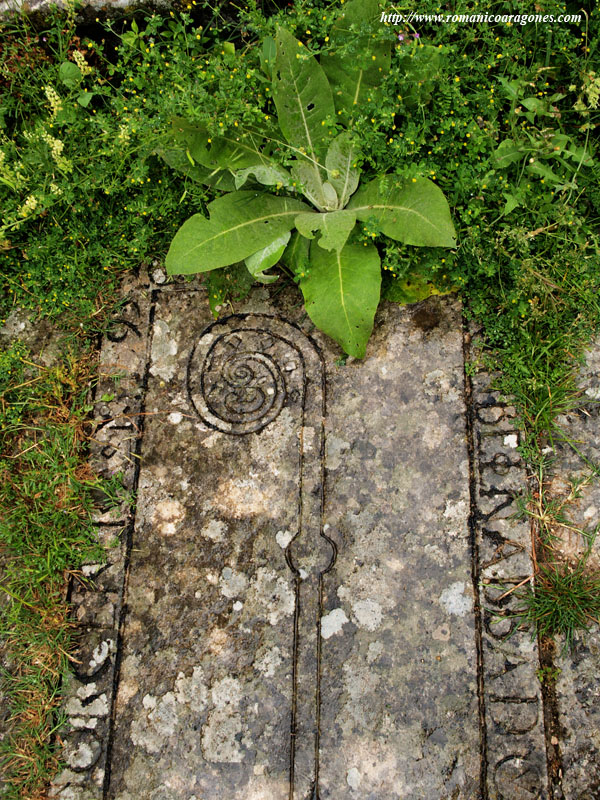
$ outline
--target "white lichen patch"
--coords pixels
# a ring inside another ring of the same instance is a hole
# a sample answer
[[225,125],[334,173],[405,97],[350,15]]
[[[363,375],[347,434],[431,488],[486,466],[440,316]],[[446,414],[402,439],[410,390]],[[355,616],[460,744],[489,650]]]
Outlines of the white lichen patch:
[[467,501],[463,499],[457,501],[447,500],[443,514],[444,518],[449,521],[449,526],[446,531],[452,536],[466,536],[468,533],[467,524],[469,509]]
[[93,740],[90,742],[81,742],[76,749],[67,748],[65,752],[65,758],[69,766],[77,770],[89,769],[97,760],[101,751],[101,746],[98,741]]
[[271,626],[276,626],[284,617],[294,614],[295,595],[287,580],[277,575],[274,571],[261,567],[257,571],[249,589],[246,602],[261,609],[261,613],[265,616]]
[[83,700],[85,700],[96,695],[98,692],[96,682],[91,682],[93,683],[86,684],[79,687],[76,692],[77,696]]
[[113,642],[112,640],[104,640],[93,650],[92,657],[89,662],[89,666],[93,668],[100,666],[105,662],[109,655]]
[[243,759],[243,754],[236,737],[242,732],[241,720],[237,714],[231,712],[227,709],[216,709],[210,716],[208,722],[203,727],[201,743],[204,757],[207,761],[215,763],[241,763]]
[[162,534],[166,536],[173,535],[177,530],[180,524],[185,517],[185,509],[179,501],[171,499],[166,499],[157,503],[153,512],[152,520]]
[[354,767],[347,771],[346,779],[348,786],[355,791],[357,791],[359,787],[361,779],[361,775],[359,771],[356,767]]
[[449,440],[450,436],[450,430],[445,426],[438,423],[436,424],[428,424],[425,428],[422,434],[422,440],[428,450],[434,450],[440,447],[445,442]]
[[511,434],[504,437],[503,441],[504,445],[508,447],[515,448],[518,446],[518,436],[515,434]]
[[329,434],[326,439],[326,462],[328,471],[332,471],[338,469],[343,463],[345,455],[350,449],[350,443],[338,437],[333,434]]
[[211,692],[211,699],[216,708],[224,708],[228,706],[239,704],[242,697],[242,686],[238,679],[229,677],[225,677],[213,685]]
[[336,608],[321,618],[321,635],[324,639],[328,639],[332,636],[342,631],[344,625],[350,621],[342,608]]
[[205,525],[204,525],[200,532],[201,536],[215,542],[219,542],[223,541],[228,528],[227,524],[224,521],[216,519],[212,519]]
[[440,604],[445,608],[448,613],[458,616],[463,617],[473,609],[473,602],[472,593],[468,591],[465,582],[459,581],[454,583],[443,591],[439,598]]
[[377,690],[380,678],[379,673],[363,663],[358,664],[346,662],[343,666],[344,678],[344,687],[350,701],[346,706],[351,716],[362,725],[367,724],[367,710],[372,704],[372,699]]
[[192,674],[188,679],[183,672],[179,673],[175,682],[175,694],[177,702],[189,705],[190,709],[195,712],[202,712],[206,707],[208,700],[208,690],[205,684],[205,678],[203,670],[201,666],[194,666]]
[[304,426],[302,429],[302,436],[303,448],[304,452],[309,452],[313,450],[315,445],[316,439],[316,433],[314,428],[309,426]]
[[90,702],[83,703],[79,698],[72,697],[67,701],[66,708],[66,712],[69,716],[82,717],[103,717],[108,715],[108,703],[106,694],[104,693]]
[[352,603],[352,610],[356,623],[360,628],[364,628],[372,632],[379,628],[382,622],[383,615],[383,611],[380,605],[376,601],[369,599],[364,600],[358,600]]
[[223,434],[219,431],[215,431],[201,440],[202,446],[211,449],[221,440]]
[[178,351],[177,343],[171,335],[170,327],[165,320],[157,320],[154,324],[153,328],[152,349],[150,372],[153,376],[162,378],[165,381],[169,381],[173,378],[176,368],[176,363],[174,357]]
[[178,412],[173,412],[169,414],[167,418],[170,423],[176,425],[180,423],[182,421],[183,417],[182,413]]
[[375,661],[382,655],[384,648],[383,643],[379,641],[375,641],[370,643],[368,648],[367,657],[367,661],[370,665]]
[[229,567],[225,567],[222,571],[219,581],[220,589],[222,595],[229,598],[234,598],[244,593],[248,586],[248,578],[242,573],[233,570]]
[[255,669],[259,671],[264,677],[273,677],[277,668],[282,662],[282,660],[280,648],[275,646],[271,648],[261,657],[256,660],[254,664]]
[[272,498],[260,486],[257,480],[252,477],[246,478],[235,478],[222,481],[213,499],[203,504],[203,511],[208,514],[216,511],[224,516],[240,519],[258,515],[270,515],[272,503]]
[[424,377],[424,391],[427,396],[432,397],[439,395],[442,400],[454,403],[460,399],[460,395],[457,389],[453,387],[447,374],[441,369],[437,369],[427,373]]
[[208,721],[203,727],[201,744],[204,756],[207,760],[216,763],[240,763],[243,759],[243,754],[237,737],[242,732],[242,725],[239,710],[239,705],[243,695],[242,685],[238,679],[226,677],[214,684],[211,691],[211,699],[215,709],[209,714]]
[[85,719],[78,717],[70,717],[69,720],[69,724],[75,729],[84,729],[93,730],[97,727],[98,719],[94,717]]
[[294,537],[295,534],[288,530],[279,530],[276,535],[276,540],[278,544],[281,548],[285,550]]
[[143,707],[150,712],[146,715],[132,721],[130,733],[132,743],[136,746],[143,747],[148,753],[159,753],[165,745],[165,739],[172,736],[175,732],[178,722],[177,700],[174,692],[168,692],[163,696],[157,699],[151,695],[146,695],[143,699]]

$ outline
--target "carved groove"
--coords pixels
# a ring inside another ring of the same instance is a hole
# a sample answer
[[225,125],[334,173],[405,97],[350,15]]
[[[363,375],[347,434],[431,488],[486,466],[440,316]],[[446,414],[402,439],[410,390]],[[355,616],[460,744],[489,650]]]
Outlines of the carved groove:
[[[325,378],[322,357],[316,345],[296,326],[278,318],[260,314],[240,314],[221,319],[207,328],[191,352],[188,364],[187,385],[190,402],[206,426],[231,435],[257,434],[274,421],[286,406],[297,414],[300,424],[299,452],[298,531],[285,550],[286,564],[294,576],[295,590],[290,738],[289,800],[319,800],[320,685],[321,681],[321,623],[323,600],[323,576],[333,568],[336,556],[335,544],[323,531]],[[292,387],[290,378],[300,368],[302,389]],[[315,438],[309,445],[303,440],[306,429],[315,431]]]

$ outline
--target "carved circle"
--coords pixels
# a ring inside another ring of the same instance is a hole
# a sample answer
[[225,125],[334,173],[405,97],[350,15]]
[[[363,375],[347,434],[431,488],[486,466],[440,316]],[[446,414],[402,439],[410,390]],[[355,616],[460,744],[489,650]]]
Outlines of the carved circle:
[[231,434],[243,434],[262,430],[278,416],[286,401],[286,387],[282,372],[273,353],[261,351],[262,347],[273,347],[273,339],[265,344],[265,340],[253,335],[252,331],[243,330],[225,333],[218,336],[209,333],[201,337],[191,357],[188,373],[188,386],[192,403],[199,416],[210,426]]

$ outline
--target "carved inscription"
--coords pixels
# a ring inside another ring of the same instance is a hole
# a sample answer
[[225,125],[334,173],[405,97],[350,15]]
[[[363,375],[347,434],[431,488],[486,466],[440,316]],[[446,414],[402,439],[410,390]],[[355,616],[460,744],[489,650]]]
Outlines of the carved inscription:
[[484,375],[473,378],[476,499],[476,529],[479,557],[478,571],[481,614],[485,758],[487,775],[486,788],[488,800],[513,800],[517,797],[534,800],[547,800],[548,790],[542,702],[539,684],[535,671],[538,663],[537,646],[529,630],[522,630],[514,614],[517,603],[514,591],[529,581],[532,574],[530,529],[528,521],[514,517],[518,511],[516,497],[526,485],[526,477],[518,451],[518,432],[515,426],[516,410],[486,388],[489,377]]

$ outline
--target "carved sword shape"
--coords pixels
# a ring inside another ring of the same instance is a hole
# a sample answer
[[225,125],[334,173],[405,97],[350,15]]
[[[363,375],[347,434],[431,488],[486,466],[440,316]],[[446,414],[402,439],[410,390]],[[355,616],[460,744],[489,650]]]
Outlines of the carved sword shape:
[[[292,692],[290,735],[289,800],[319,800],[320,685],[321,681],[321,623],[323,600],[323,576],[335,565],[336,545],[323,531],[325,378],[322,356],[314,343],[297,327],[276,317],[259,314],[240,314],[221,319],[207,328],[191,354],[188,369],[188,385],[191,403],[206,425],[231,435],[244,435],[258,433],[275,420],[286,404],[300,400],[300,468],[298,498],[298,531],[285,550],[286,562],[294,576],[295,592]],[[302,371],[301,397],[287,386],[286,371],[291,365],[278,363],[277,343],[284,345],[287,352],[291,350]],[[193,371],[200,364],[199,375]]]

